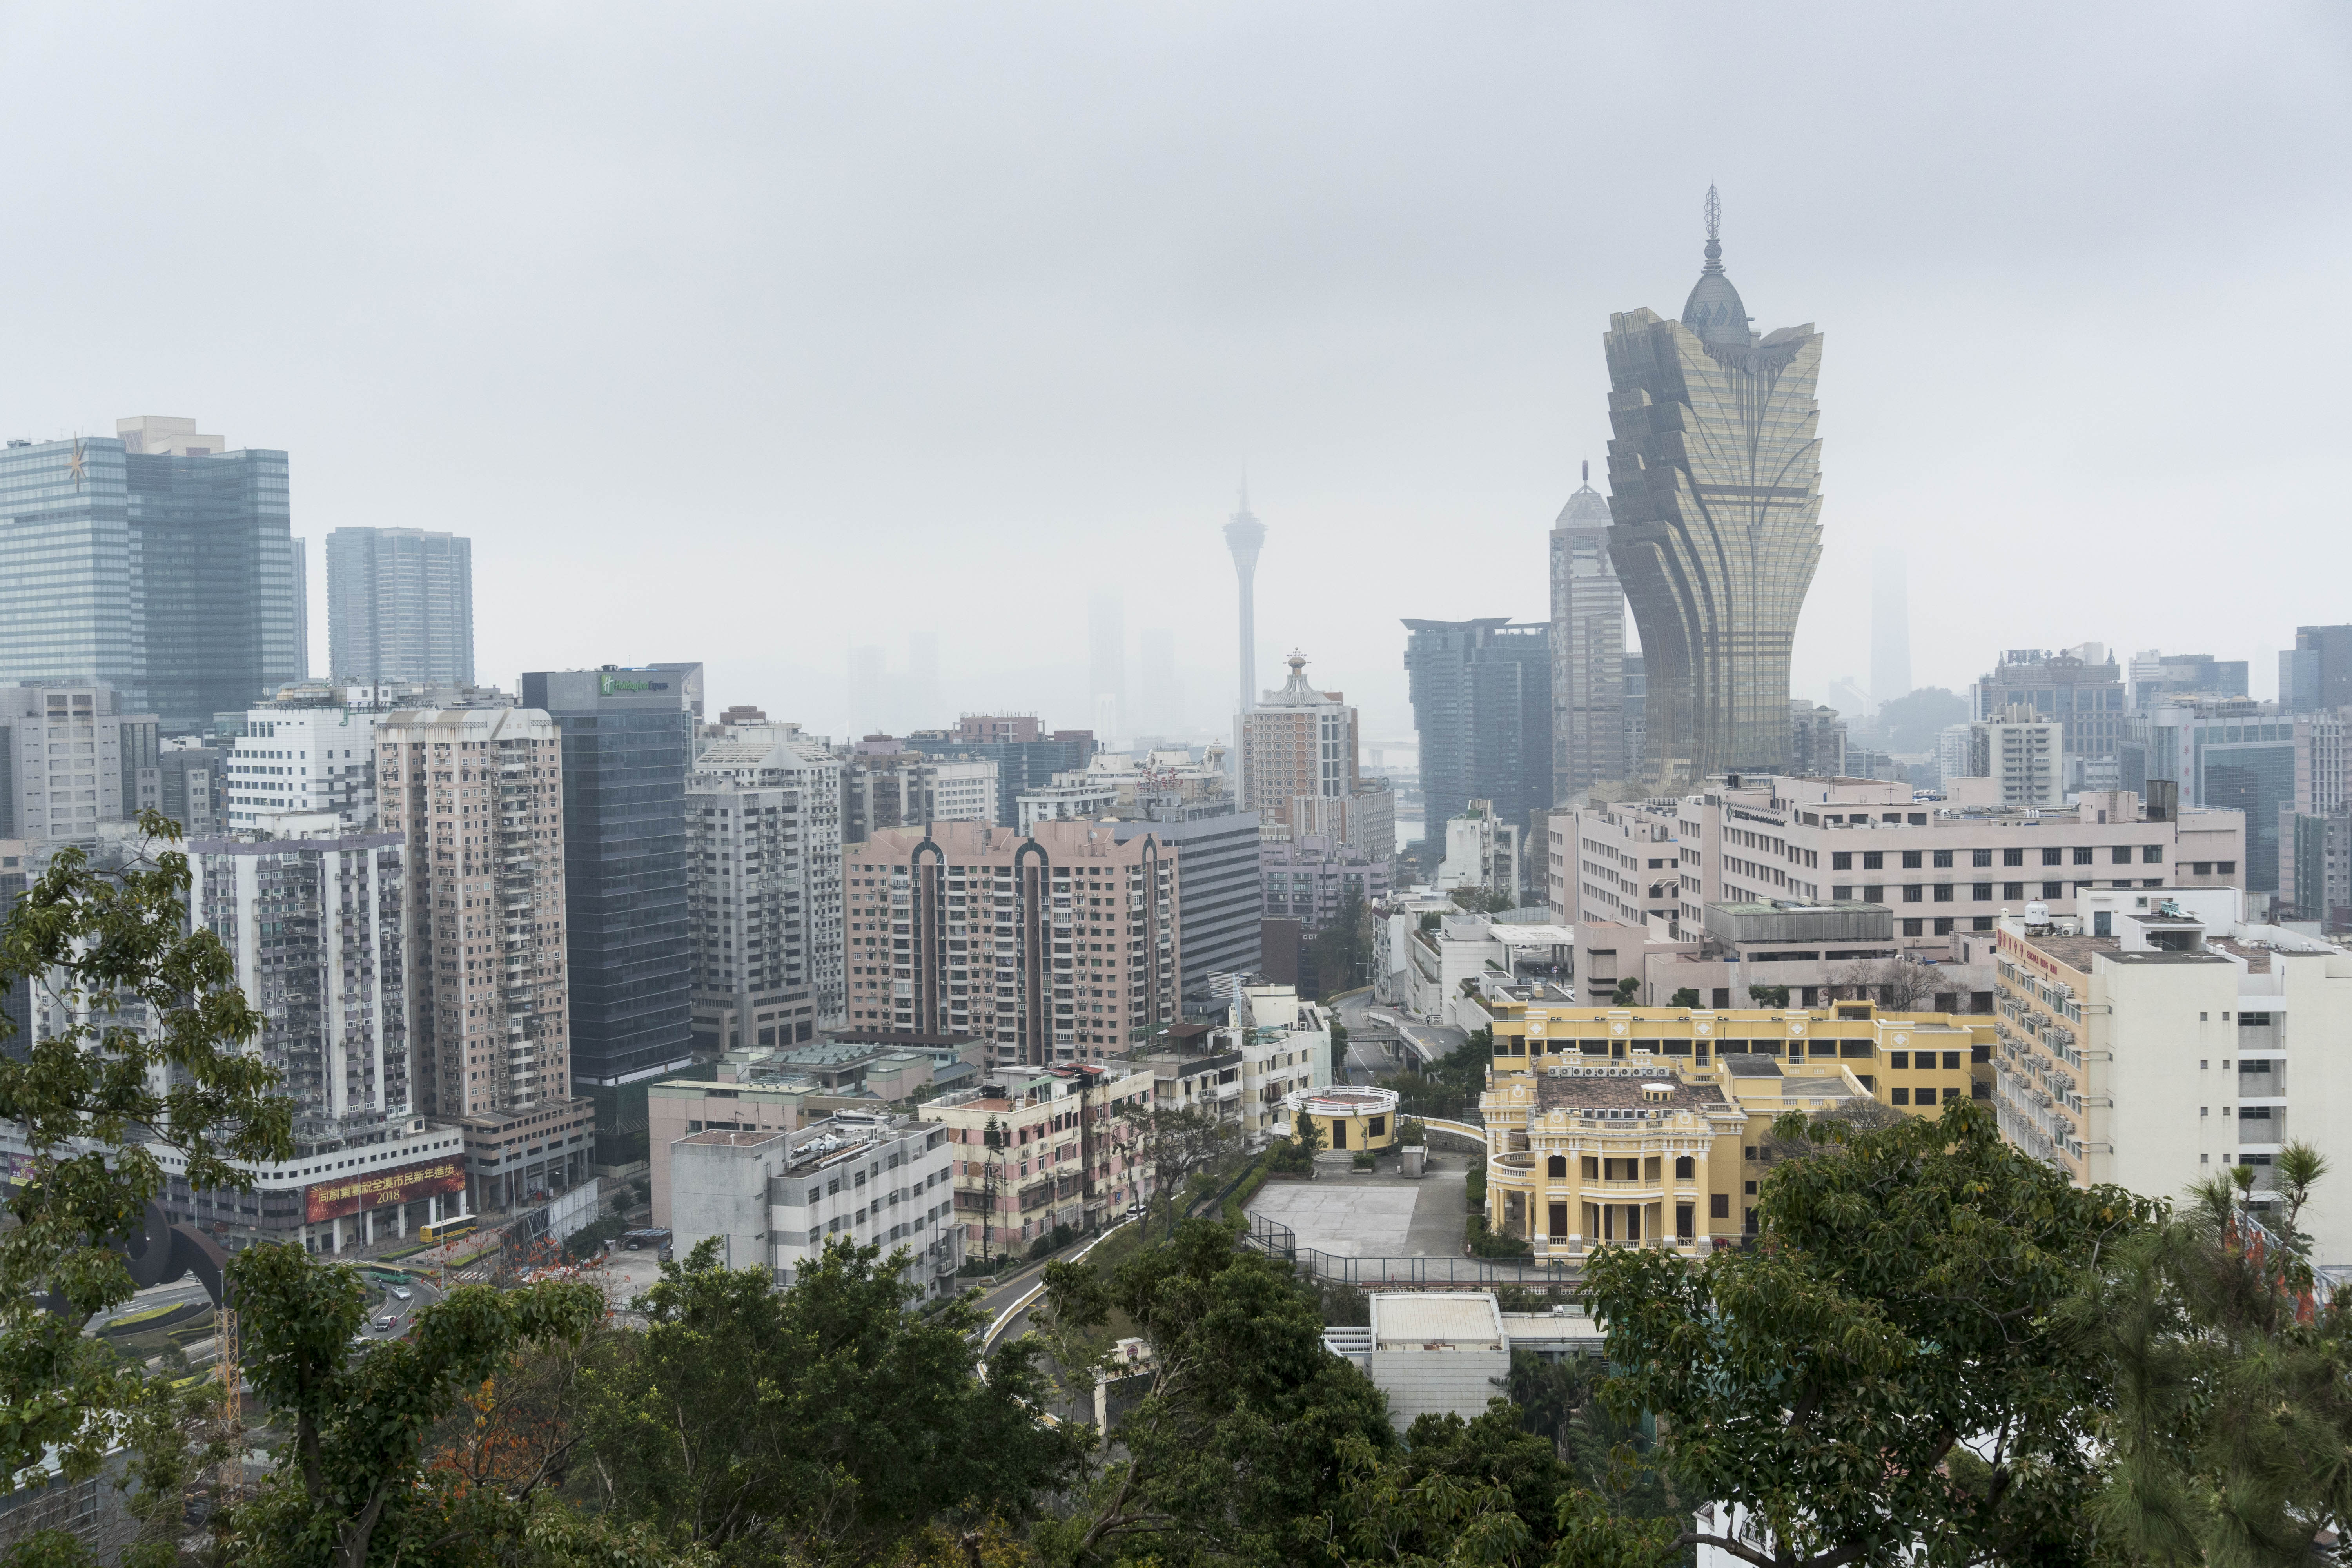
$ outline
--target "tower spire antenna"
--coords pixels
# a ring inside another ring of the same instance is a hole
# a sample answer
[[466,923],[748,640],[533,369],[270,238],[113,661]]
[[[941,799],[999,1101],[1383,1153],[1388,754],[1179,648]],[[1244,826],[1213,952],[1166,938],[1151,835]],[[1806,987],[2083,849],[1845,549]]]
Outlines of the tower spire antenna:
[[1708,189],[1704,208],[1706,240],[1705,250],[1706,264],[1704,270],[1708,273],[1720,273],[1722,250],[1719,239],[1721,206],[1717,187],[1711,184]]

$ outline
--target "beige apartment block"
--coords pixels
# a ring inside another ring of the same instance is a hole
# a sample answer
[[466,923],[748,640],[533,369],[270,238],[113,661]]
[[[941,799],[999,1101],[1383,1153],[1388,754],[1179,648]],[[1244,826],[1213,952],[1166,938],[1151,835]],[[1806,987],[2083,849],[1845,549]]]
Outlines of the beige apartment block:
[[1317,690],[1305,679],[1306,657],[1295,651],[1287,660],[1290,675],[1283,689],[1264,692],[1257,706],[1241,717],[1242,810],[1258,812],[1262,824],[1277,824],[1304,832],[1310,828],[1293,823],[1293,802],[1300,796],[1348,800],[1358,789],[1358,715],[1339,693]]
[[1127,1116],[1152,1106],[1156,1080],[1150,1066],[1123,1062],[1103,1067],[1055,1068],[1038,1072],[1009,1072],[980,1089],[944,1095],[918,1108],[921,1121],[946,1124],[953,1158],[955,1216],[967,1231],[967,1254],[985,1248],[991,1255],[1024,1249],[1035,1236],[1064,1224],[1081,1230],[1143,1197],[1148,1176],[1136,1159],[1135,1134]]
[[990,1041],[992,1067],[1047,1066],[1120,1056],[1179,1019],[1180,921],[1176,847],[1148,832],[1121,839],[1111,824],[1038,822],[1028,835],[985,824],[959,822],[886,830],[843,851],[850,1026],[979,1038]]
[[818,739],[800,734],[796,725],[740,726],[730,738],[707,745],[686,778],[685,813],[693,939],[691,1003],[696,1047],[700,1054],[809,1042],[819,1027],[840,1022],[845,1009],[841,873],[842,818],[841,763]]
[[543,710],[486,708],[415,710],[388,714],[375,731],[378,795],[383,826],[407,834],[407,910],[418,1110],[445,1117],[510,1118],[534,1107],[570,1103],[561,751],[558,729]]
[[2245,820],[2240,811],[2147,805],[2129,792],[2085,793],[2071,809],[2014,811],[1956,802],[1914,801],[1907,787],[1877,781],[1762,778],[1722,784],[1680,800],[1677,815],[1681,929],[1704,929],[1706,905],[1790,898],[1885,903],[1894,912],[1897,942],[1931,953],[1948,951],[1953,933],[1992,931],[2000,914],[2035,900],[2060,917],[2072,915],[2084,893],[2124,889],[2245,887]]
[[[2193,1181],[2241,1165],[2254,1169],[2258,1199],[2272,1194],[2275,1157],[2288,1141],[2310,1142],[2339,1171],[2352,1162],[2352,1068],[2341,1046],[2352,1034],[2352,952],[2277,926],[2244,923],[2235,889],[2167,889],[2089,894],[2074,920],[2004,918],[1998,932],[1995,1105],[2005,1138],[2084,1185],[2112,1182],[2150,1197],[2177,1200]],[[2352,1263],[2352,1197],[2326,1182],[2298,1224],[2315,1237],[2315,1263]]]

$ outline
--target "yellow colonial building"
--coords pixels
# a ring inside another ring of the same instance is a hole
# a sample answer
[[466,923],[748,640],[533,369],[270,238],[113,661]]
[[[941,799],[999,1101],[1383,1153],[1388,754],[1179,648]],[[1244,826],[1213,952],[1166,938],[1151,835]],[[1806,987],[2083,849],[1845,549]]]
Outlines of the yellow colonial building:
[[1549,987],[1487,984],[1479,989],[1495,1034],[1487,1092],[1480,1098],[1487,1141],[1486,1215],[1492,1229],[1528,1240],[1540,1254],[1576,1253],[1602,1241],[1668,1246],[1696,1253],[1753,1231],[1757,1186],[1769,1163],[1769,1127],[1786,1110],[1818,1111],[1862,1098],[1915,1115],[1937,1115],[1948,1101],[1989,1096],[1993,1019],[1965,1015],[1880,1014],[1873,1003],[1845,1002],[1817,1010],[1612,1009],[1554,1002]]

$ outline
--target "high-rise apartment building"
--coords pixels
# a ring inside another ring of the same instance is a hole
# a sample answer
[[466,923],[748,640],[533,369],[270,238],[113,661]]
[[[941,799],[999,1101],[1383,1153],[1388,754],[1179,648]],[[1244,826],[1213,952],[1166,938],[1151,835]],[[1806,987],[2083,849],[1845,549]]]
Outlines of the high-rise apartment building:
[[1263,822],[1314,830],[1293,820],[1298,800],[1345,801],[1360,789],[1358,713],[1339,693],[1317,690],[1306,681],[1304,655],[1295,650],[1286,660],[1290,674],[1283,689],[1263,692],[1254,709],[1241,716],[1241,809],[1256,812]]
[[562,736],[545,711],[518,708],[414,710],[387,715],[374,731],[382,826],[406,835],[407,910],[416,1109],[430,1115],[508,1121],[537,1107],[567,1104],[571,1094]]
[[1429,859],[1433,865],[1443,848],[1446,822],[1463,814],[1473,798],[1490,802],[1496,816],[1525,832],[1541,832],[1534,814],[1549,810],[1552,793],[1552,673],[1548,625],[1513,626],[1504,616],[1462,622],[1410,620],[1405,662],[1418,741],[1418,759]]
[[141,810],[163,805],[156,714],[123,712],[120,693],[102,684],[25,685],[0,688],[0,839],[94,840],[100,823],[132,820]]
[[1590,464],[1584,464],[1584,482],[1565,505],[1549,533],[1550,643],[1553,702],[1553,802],[1569,802],[1598,784],[1617,783],[1628,777],[1625,731],[1624,595],[1609,552],[1610,504],[1589,483]]
[[331,812],[286,813],[270,836],[199,839],[190,845],[190,920],[217,935],[236,962],[236,984],[267,1020],[254,1048],[282,1075],[280,1089],[295,1104],[297,1140],[308,1147],[373,1140],[410,1112],[412,1096],[408,987],[405,837],[400,832],[352,834]]
[[193,420],[146,417],[119,421],[117,437],[36,443],[13,441],[0,458],[0,681],[104,682],[121,693],[125,708],[157,712],[166,733],[197,733],[216,712],[237,710],[303,673],[304,589],[289,524],[287,454],[269,450],[227,451],[221,437],[198,433]]
[[2295,647],[2280,653],[2280,704],[2285,711],[2297,714],[2352,707],[2352,625],[2298,626]]
[[2064,763],[2063,726],[2054,719],[2044,718],[2039,710],[2018,704],[1994,717],[1970,725],[1969,775],[1990,781],[1990,803],[2000,809],[2059,808],[2064,804]]
[[172,1219],[205,1226],[233,1249],[260,1242],[293,1242],[327,1254],[409,1233],[411,1227],[469,1212],[463,1128],[421,1114],[412,1012],[420,975],[410,961],[410,878],[404,832],[352,833],[331,814],[288,812],[268,832],[203,837],[188,843],[190,921],[217,935],[235,960],[236,983],[266,1018],[253,1048],[282,1075],[281,1089],[293,1101],[293,1157],[247,1167],[245,1190],[191,1190],[178,1150],[155,1148],[169,1174],[161,1202]]
[[385,683],[468,684],[474,679],[470,541],[452,534],[408,528],[349,527],[331,531],[326,537],[331,681],[373,685]]
[[686,816],[694,934],[692,1010],[695,1048],[708,1058],[727,1050],[811,1041],[818,1028],[844,1018],[841,762],[818,739],[801,735],[796,725],[742,725],[731,738],[707,746],[686,780]]
[[[2248,923],[2234,892],[2099,893],[2070,921],[2009,917],[2000,923],[1995,1105],[2003,1136],[2083,1185],[2114,1182],[2152,1198],[2175,1198],[2196,1180],[2251,1166],[2258,1213],[2276,1205],[2275,1159],[2289,1141],[2309,1142],[2336,1167],[2352,1156],[2335,1111],[2352,1089],[2340,1043],[2352,1029],[2352,952],[2274,925]],[[2301,1218],[2320,1258],[2342,1258],[2352,1247],[2352,1209],[2315,1203]]]
[[293,686],[279,700],[247,709],[241,731],[229,742],[220,792],[226,824],[232,830],[257,830],[281,812],[332,812],[349,830],[362,830],[375,824],[373,729],[384,714],[373,708],[365,690],[305,685]]
[[644,1128],[643,1084],[692,1060],[692,941],[684,803],[696,719],[688,693],[688,671],[698,679],[699,666],[524,673],[521,701],[547,712],[562,734],[571,1070],[579,1090],[597,1098],[600,1131],[630,1131]]
[[976,1037],[990,1041],[992,1065],[1046,1066],[1118,1056],[1178,1019],[1181,963],[1178,851],[1150,831],[1121,840],[1109,825],[1044,821],[1025,837],[1008,828],[964,822],[889,830],[844,850],[850,1023],[906,1032]]
[[1817,381],[1822,337],[1809,324],[1758,336],[1720,261],[1717,199],[1709,189],[1705,268],[1677,321],[1644,310],[1613,315],[1603,343],[1611,377],[1612,553],[1639,630],[1649,681],[1645,777],[1661,784],[1784,768],[1788,743],[1789,666],[1795,626],[1821,552]]

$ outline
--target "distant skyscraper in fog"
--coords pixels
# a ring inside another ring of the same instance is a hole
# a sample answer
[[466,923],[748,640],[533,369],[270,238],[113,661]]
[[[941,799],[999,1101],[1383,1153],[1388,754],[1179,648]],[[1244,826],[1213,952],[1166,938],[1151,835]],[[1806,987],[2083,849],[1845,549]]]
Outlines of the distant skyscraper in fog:
[[1245,486],[1241,493],[1239,509],[1225,526],[1224,536],[1234,563],[1238,579],[1239,669],[1237,714],[1250,712],[1257,698],[1255,655],[1254,575],[1265,534],[1265,526],[1249,511]]
[[1591,486],[1588,462],[1582,486],[1569,500],[1551,529],[1549,570],[1554,803],[1567,804],[1598,784],[1623,781],[1628,775],[1624,749],[1624,595],[1609,555],[1610,503]]
[[910,725],[935,725],[945,721],[940,710],[938,637],[931,631],[913,631],[908,634],[908,671],[905,692],[908,715],[899,721]]
[[449,533],[405,528],[345,527],[326,534],[330,648],[329,680],[370,684],[466,685],[474,681],[470,541]]
[[847,654],[848,736],[853,740],[866,733],[881,731],[888,727],[887,669],[885,649],[877,646],[852,646]]
[[1875,553],[1874,571],[1872,668],[1872,694],[1877,703],[1884,704],[1907,695],[1912,688],[1907,604],[1907,561],[1900,546],[1883,546]]
[[1176,669],[1176,637],[1170,628],[1144,628],[1139,635],[1139,666],[1137,676],[1135,726],[1138,731],[1165,736],[1182,731],[1185,721],[1181,687]]
[[1088,715],[1097,735],[1125,738],[1129,731],[1124,721],[1125,683],[1123,601],[1116,589],[1097,591],[1089,597]]

